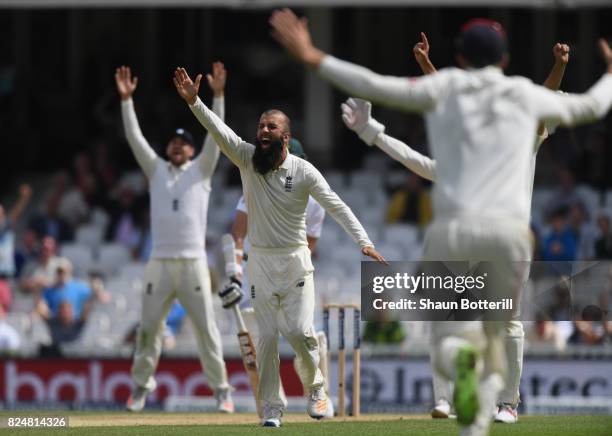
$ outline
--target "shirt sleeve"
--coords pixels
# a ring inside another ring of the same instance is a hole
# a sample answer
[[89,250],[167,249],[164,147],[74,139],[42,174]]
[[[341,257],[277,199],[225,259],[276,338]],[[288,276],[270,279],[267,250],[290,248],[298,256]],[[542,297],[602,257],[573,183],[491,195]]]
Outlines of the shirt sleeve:
[[160,159],[144,137],[141,131],[134,108],[133,99],[121,100],[121,110],[125,133],[128,143],[139,165],[149,180],[154,172],[158,160]]
[[243,168],[247,166],[254,150],[254,146],[245,142],[216,115],[211,110],[206,107],[202,101],[198,98],[194,104],[189,106],[192,111],[198,120],[207,130],[223,153],[236,165]]
[[361,248],[373,245],[368,236],[365,230],[352,211],[338,196],[330,187],[318,170],[311,165],[306,167],[306,174],[309,179],[310,189],[310,194],[339,224]]
[[388,155],[418,175],[430,181],[435,181],[435,177],[436,161],[416,151],[403,142],[382,133],[375,138],[374,143],[383,151]]
[[424,112],[432,110],[435,106],[441,92],[444,74],[440,73],[412,79],[405,77],[385,76],[375,73],[368,69],[336,58],[328,55],[322,61],[318,70],[319,75],[350,95],[360,97],[387,106],[413,112]]
[[535,146],[534,147],[534,153],[538,152],[543,142],[549,137],[549,133],[547,128],[545,126],[542,134],[536,134]]
[[323,224],[325,217],[325,211],[322,206],[313,199],[309,199],[306,211],[306,233],[308,237],[319,239],[321,235],[322,231]]
[[535,116],[546,123],[558,123],[564,126],[571,126],[591,122],[601,118],[608,112],[612,103],[612,74],[606,72],[585,94],[558,93],[532,83],[527,92],[527,97],[531,103]]
[[[211,134],[207,133],[203,146],[203,150],[198,157],[201,170],[204,177],[204,183],[209,190],[211,186],[211,179],[219,159],[220,151]],[[221,121],[224,121],[225,117],[225,104],[224,97],[213,98],[212,111],[218,116]]]
[[236,207],[236,211],[238,211],[248,214],[246,204],[244,197],[244,195],[242,195],[239,200]]

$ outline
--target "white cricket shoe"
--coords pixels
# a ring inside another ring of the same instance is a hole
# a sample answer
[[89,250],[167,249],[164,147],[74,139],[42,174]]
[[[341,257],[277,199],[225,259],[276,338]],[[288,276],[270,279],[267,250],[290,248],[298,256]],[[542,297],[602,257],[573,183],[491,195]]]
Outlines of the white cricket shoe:
[[261,422],[262,422],[262,427],[267,427],[278,428],[282,426],[281,418],[283,413],[280,409],[273,407],[264,406],[264,417]]
[[282,423],[280,419],[281,418],[268,418],[270,419],[265,419],[262,424],[262,427],[270,427],[277,428],[281,427]]
[[326,413],[328,409],[330,401],[325,392],[324,388],[319,388],[311,391],[309,395],[307,411],[310,416],[315,419],[320,419],[326,416]]
[[134,386],[133,390],[127,401],[126,406],[127,410],[133,412],[138,412],[142,411],[144,407],[146,402],[146,398],[150,391],[148,389],[138,386]]
[[230,389],[220,389],[215,392],[215,396],[217,403],[217,411],[221,413],[234,413],[235,407],[231,395]]
[[517,408],[512,407],[512,405],[505,403],[499,405],[497,412],[494,419],[496,423],[497,422],[509,424],[515,424],[518,420],[518,413]]
[[451,415],[451,407],[448,401],[444,399],[440,399],[432,410],[431,413],[432,418],[437,419],[448,419]]

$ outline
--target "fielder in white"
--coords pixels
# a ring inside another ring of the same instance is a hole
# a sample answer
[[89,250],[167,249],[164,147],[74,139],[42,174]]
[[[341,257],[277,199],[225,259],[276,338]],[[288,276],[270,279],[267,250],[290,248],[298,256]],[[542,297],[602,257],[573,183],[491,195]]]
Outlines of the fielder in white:
[[[174,299],[178,299],[186,310],[194,326],[199,355],[209,386],[214,390],[218,411],[231,413],[234,409],[222,354],[221,338],[214,318],[210,279],[205,250],[206,219],[212,178],[220,153],[211,135],[207,135],[202,152],[194,158],[195,150],[192,136],[181,128],[176,131],[165,150],[169,161],[164,160],[155,153],[141,132],[134,109],[132,97],[137,85],[137,77],[132,78],[129,67],[117,68],[115,78],[118,91],[121,98],[122,115],[126,136],[137,161],[148,179],[151,202],[151,224],[153,251],[145,271],[141,321],[138,331],[132,371],[134,388],[126,407],[132,411],[142,411],[148,394],[156,388],[154,373],[160,357],[164,322]],[[213,74],[206,77],[214,94],[213,108],[220,117],[224,118],[224,92],[226,73],[222,63],[213,64]]]
[[[307,244],[312,256],[315,255],[317,241],[321,236],[325,215],[325,210],[313,197],[309,197],[305,213],[305,220]],[[245,246],[247,242],[248,211],[242,195],[236,207],[236,214],[232,229],[232,233],[236,246],[236,262],[239,266],[243,261]],[[326,381],[325,389],[329,397],[329,386],[327,362],[327,339],[323,331],[317,331],[316,335],[318,340],[319,368]],[[307,370],[300,357],[296,356],[294,360],[294,367],[303,384],[304,392],[308,392],[307,379]],[[288,152],[302,159],[308,159],[300,143],[294,138],[290,138],[288,145]],[[325,418],[332,418],[334,414],[333,401],[328,401]],[[238,274],[242,284],[247,284],[241,268]],[[281,384],[281,397],[285,395]],[[256,341],[256,335],[251,331]]]
[[[595,121],[607,113],[612,103],[612,50],[603,39],[600,44],[608,68],[606,74],[585,94],[558,94],[521,77],[506,77],[502,72],[508,61],[505,32],[500,24],[486,20],[473,20],[463,27],[457,46],[457,60],[462,69],[446,68],[435,74],[413,79],[379,75],[367,69],[327,55],[313,46],[306,22],[287,9],[272,14],[273,36],[297,59],[314,69],[323,78],[350,94],[405,111],[424,113],[430,145],[436,164],[436,181],[433,192],[434,220],[426,235],[425,260],[493,261],[498,269],[488,280],[493,299],[503,296],[510,297],[518,293],[525,277],[524,263],[529,259],[531,250],[529,226],[531,172],[535,137],[538,124],[543,121],[571,125]],[[455,383],[453,398],[458,420],[463,434],[482,435],[487,433],[505,372],[504,322],[453,322],[449,330],[446,323],[434,323],[435,351],[434,360],[440,373]],[[485,367],[480,375],[481,360]]]
[[[363,141],[370,146],[375,145],[387,154],[420,176],[431,181],[435,181],[436,162],[428,157],[417,152],[401,141],[384,134],[384,126],[371,117],[371,103],[360,99],[350,99],[342,105],[343,119],[348,128],[356,132]],[[523,363],[524,333],[522,322],[517,319],[505,322],[505,346],[507,362],[507,370],[504,389],[500,393],[496,411],[495,422],[516,423],[518,419],[518,404],[520,400],[519,389]],[[448,418],[451,414],[451,395],[449,383],[434,369],[432,373],[433,379],[435,406],[432,411],[432,418]],[[558,43],[553,46],[554,66],[542,86],[552,90],[559,89],[569,58],[569,45]],[[414,46],[415,58],[425,74],[434,74],[436,70],[429,58],[429,44],[425,34],[421,32],[421,41]],[[531,164],[531,182],[527,187],[530,205],[532,195],[537,153],[541,145],[554,128],[554,124],[547,127],[543,122],[539,124]]]
[[308,414],[314,418],[322,418],[326,413],[328,398],[324,389],[325,381],[318,367],[319,359],[318,342],[313,329],[314,301],[313,267],[306,241],[305,212],[309,196],[314,197],[347,232],[360,247],[363,254],[380,261],[385,261],[374,247],[362,226],[352,212],[331,189],[319,171],[311,163],[287,153],[287,144],[290,138],[290,120],[280,110],[269,110],[263,113],[259,121],[256,146],[245,142],[239,137],[218,117],[202,103],[198,96],[201,74],[193,82],[183,68],[177,68],[174,83],[180,96],[185,100],[196,117],[212,136],[222,151],[240,170],[248,214],[248,231],[251,248],[248,264],[248,275],[251,282],[250,295],[259,329],[259,339],[257,343],[257,362],[260,381],[259,394],[264,410],[263,426],[279,427],[286,402],[280,395],[278,340],[279,332],[288,340],[296,354],[302,359],[307,373],[306,384],[309,389]]

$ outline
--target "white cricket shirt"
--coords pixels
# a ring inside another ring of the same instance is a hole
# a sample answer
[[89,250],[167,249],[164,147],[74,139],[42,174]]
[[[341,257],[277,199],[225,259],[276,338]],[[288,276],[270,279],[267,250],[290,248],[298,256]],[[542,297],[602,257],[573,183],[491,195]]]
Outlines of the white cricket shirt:
[[[217,163],[220,153],[211,135],[206,136],[202,152],[193,160],[177,168],[169,162],[159,157],[150,146],[142,134],[134,111],[133,100],[122,101],[122,116],[128,142],[138,162],[148,179],[151,202],[151,229],[153,245],[151,258],[164,259],[188,259],[205,257],[205,241],[208,203],[211,189],[211,178]],[[222,119],[224,116],[224,98],[215,98],[213,102],[213,109]]]
[[313,197],[344,229],[360,247],[373,246],[366,232],[351,210],[331,189],[319,171],[310,163],[289,153],[280,166],[264,175],[259,174],[254,168],[252,162],[255,146],[245,142],[228,127],[198,99],[194,105],[190,105],[192,112],[213,137],[219,147],[235,165],[239,166],[249,218],[248,223],[248,235],[253,248],[284,248],[307,246],[305,218],[305,212],[309,196]]
[[[383,133],[379,133],[375,139],[374,144],[391,157],[405,166],[416,174],[430,181],[436,181],[436,161],[416,151],[406,144],[399,140]],[[529,214],[530,212],[535,173],[537,153],[544,140],[548,137],[548,130],[545,129],[543,135],[536,135],[536,139],[532,157],[530,163],[530,177],[525,187],[525,192],[527,193],[529,201]]]
[[[311,197],[309,197],[305,213],[305,217],[306,233],[307,237],[319,239],[321,235],[325,215],[325,211],[319,203]],[[241,196],[235,209],[248,215],[248,213],[244,196]]]
[[531,160],[533,156],[533,141],[539,121],[558,122],[563,125],[573,125],[596,120],[604,116],[612,103],[612,74],[606,74],[585,94],[559,94],[534,84],[526,78],[505,76],[500,69],[492,66],[474,70],[451,68],[442,69],[435,74],[413,79],[377,75],[369,70],[327,55],[319,67],[319,74],[352,95],[406,111],[424,113],[432,154],[437,163],[436,175],[437,181],[433,190],[433,205],[436,220],[463,215],[520,220],[527,225],[531,202],[526,188],[530,183]]

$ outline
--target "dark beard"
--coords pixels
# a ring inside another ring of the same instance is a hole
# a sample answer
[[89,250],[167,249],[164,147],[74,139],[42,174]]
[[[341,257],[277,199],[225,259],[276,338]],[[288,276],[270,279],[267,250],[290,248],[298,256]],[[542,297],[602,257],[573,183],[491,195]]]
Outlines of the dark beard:
[[253,166],[257,172],[263,175],[267,174],[277,163],[282,155],[283,149],[283,144],[281,139],[271,141],[269,146],[267,149],[263,149],[260,142],[257,138],[254,145],[256,145],[255,152],[252,158]]

